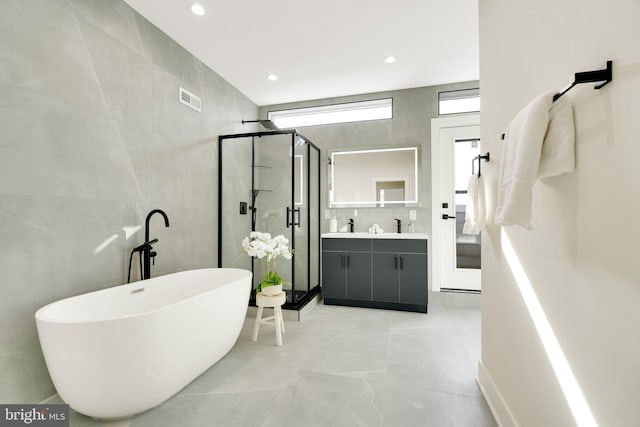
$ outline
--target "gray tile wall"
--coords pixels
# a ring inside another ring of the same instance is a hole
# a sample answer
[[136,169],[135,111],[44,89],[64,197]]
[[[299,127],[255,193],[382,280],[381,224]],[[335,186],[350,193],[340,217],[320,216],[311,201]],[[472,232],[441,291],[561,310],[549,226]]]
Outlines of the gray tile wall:
[[[217,254],[217,135],[255,130],[240,124],[241,119],[255,119],[257,106],[120,0],[3,0],[0,4],[0,323],[0,402],[37,402],[55,393],[41,355],[33,315],[39,307],[58,299],[126,282],[129,251],[143,241],[144,218],[152,208],[166,210],[172,226],[165,229],[159,217],[152,220],[152,237],[158,237],[155,276],[185,269],[216,266]],[[177,102],[179,85],[203,98],[203,111],[199,114]]]
[[437,109],[438,92],[452,90],[479,87],[479,81],[466,82],[377,93],[260,107],[260,118],[266,118],[269,111],[386,98],[393,97],[393,119],[304,127],[299,128],[300,132],[310,139],[322,149],[321,181],[322,185],[321,202],[322,216],[322,232],[329,232],[329,220],[324,219],[324,211],[328,205],[328,194],[326,184],[328,180],[328,156],[330,151],[360,148],[364,149],[399,146],[418,146],[420,159],[419,186],[420,208],[358,208],[357,213],[351,208],[336,209],[338,218],[355,218],[355,231],[366,232],[372,224],[377,223],[386,231],[395,231],[395,223],[392,218],[400,218],[405,226],[409,221],[409,209],[417,209],[417,221],[415,221],[415,231],[431,233],[431,157],[430,153],[431,119],[438,117]]

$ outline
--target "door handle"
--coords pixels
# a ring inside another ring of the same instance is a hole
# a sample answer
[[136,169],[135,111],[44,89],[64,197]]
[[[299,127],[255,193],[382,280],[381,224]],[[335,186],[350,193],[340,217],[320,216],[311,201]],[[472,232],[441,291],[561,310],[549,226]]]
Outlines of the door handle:
[[346,267],[349,268],[350,266],[350,255],[346,255]]
[[442,219],[445,220],[450,219],[454,219],[457,217],[453,216],[449,216],[448,214],[442,214]]
[[291,215],[291,211],[290,207],[287,207],[286,210],[286,227],[289,228],[291,224],[290,215]]

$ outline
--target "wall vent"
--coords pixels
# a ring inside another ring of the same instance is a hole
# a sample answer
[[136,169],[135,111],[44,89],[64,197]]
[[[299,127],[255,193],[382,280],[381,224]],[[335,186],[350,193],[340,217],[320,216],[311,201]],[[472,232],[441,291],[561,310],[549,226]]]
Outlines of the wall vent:
[[181,87],[179,89],[179,101],[185,105],[201,113],[201,98],[200,98]]

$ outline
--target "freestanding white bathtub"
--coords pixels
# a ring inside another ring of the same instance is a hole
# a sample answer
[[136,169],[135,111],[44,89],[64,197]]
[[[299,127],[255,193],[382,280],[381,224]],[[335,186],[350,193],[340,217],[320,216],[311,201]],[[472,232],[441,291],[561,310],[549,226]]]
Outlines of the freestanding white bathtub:
[[73,297],[55,302],[38,310],[35,315],[41,345],[49,372],[60,397],[75,410],[89,416],[103,418],[121,418],[145,411],[158,405],[176,393],[223,357],[235,344],[246,316],[251,286],[251,272],[239,269],[211,268],[176,273]]

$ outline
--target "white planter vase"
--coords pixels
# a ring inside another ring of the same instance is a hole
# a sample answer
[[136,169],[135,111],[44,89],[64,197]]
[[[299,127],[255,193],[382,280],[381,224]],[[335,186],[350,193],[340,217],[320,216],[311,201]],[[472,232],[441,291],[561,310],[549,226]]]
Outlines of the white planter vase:
[[282,291],[282,284],[278,285],[274,285],[274,286],[263,287],[261,290],[261,294],[265,295],[266,296],[272,296],[279,295]]

